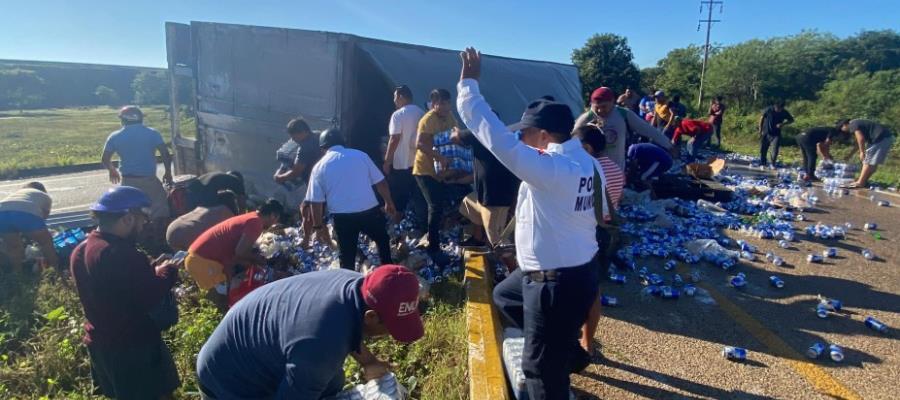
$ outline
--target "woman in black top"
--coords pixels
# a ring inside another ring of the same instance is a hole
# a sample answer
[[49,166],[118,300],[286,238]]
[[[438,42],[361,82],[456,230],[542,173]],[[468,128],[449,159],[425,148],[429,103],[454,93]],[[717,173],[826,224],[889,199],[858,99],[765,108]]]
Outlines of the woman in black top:
[[833,127],[814,127],[806,130],[796,137],[796,141],[801,150],[803,161],[803,167],[806,173],[805,180],[809,182],[816,182],[820,180],[815,174],[818,152],[820,152],[826,161],[831,161],[830,146],[833,138],[836,138],[840,131]]

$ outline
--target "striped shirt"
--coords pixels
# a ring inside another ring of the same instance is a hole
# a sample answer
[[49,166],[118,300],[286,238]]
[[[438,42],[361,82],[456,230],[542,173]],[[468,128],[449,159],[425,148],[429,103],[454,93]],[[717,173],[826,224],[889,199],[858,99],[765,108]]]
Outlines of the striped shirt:
[[615,209],[618,209],[619,203],[621,199],[625,182],[625,177],[623,172],[614,161],[607,157],[602,156],[597,158],[603,170],[606,180],[608,193],[611,197],[611,201]]

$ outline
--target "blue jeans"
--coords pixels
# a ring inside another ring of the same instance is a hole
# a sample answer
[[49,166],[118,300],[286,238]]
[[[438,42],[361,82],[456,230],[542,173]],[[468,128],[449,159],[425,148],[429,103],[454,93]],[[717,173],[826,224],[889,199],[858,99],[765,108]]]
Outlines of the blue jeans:
[[554,280],[542,280],[518,268],[494,288],[493,301],[507,325],[523,329],[525,337],[522,364],[530,399],[568,399],[570,382],[570,363],[579,345],[577,341],[581,327],[587,318],[590,307],[598,295],[600,271],[596,258],[580,266],[554,270],[557,274]]
[[703,147],[711,138],[712,133],[700,133],[693,138],[689,140],[686,146],[689,157],[696,159],[697,157],[697,151]]

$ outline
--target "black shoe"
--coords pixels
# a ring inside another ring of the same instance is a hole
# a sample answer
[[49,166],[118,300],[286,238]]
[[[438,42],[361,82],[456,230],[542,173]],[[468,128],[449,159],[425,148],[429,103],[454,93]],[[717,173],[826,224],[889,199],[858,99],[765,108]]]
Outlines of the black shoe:
[[576,344],[570,361],[570,373],[579,373],[585,370],[591,363],[591,355],[587,351],[582,348],[580,344]]

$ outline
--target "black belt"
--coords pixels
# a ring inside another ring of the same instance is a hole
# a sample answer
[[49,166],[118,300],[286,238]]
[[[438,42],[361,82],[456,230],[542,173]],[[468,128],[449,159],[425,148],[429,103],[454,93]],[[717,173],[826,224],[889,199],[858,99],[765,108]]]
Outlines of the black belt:
[[558,270],[550,270],[546,271],[536,271],[528,272],[527,275],[532,281],[537,282],[553,281],[557,281],[559,274]]
[[558,269],[525,272],[525,275],[529,277],[533,282],[557,281],[564,272],[569,273],[578,272],[582,272],[581,269],[591,266],[598,258],[600,254],[598,251],[591,260],[584,264],[578,266]]

